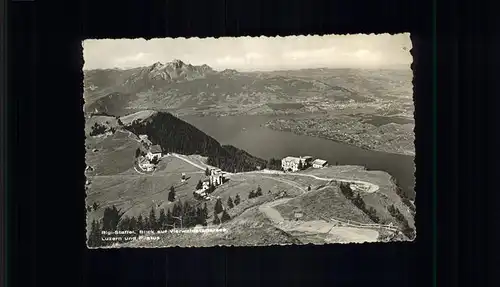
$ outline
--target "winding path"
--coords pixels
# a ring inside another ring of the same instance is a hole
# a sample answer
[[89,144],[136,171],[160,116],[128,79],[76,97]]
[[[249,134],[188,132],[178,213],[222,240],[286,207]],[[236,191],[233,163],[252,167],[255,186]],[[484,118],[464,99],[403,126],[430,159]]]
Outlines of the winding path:
[[[184,161],[202,170],[206,170],[205,169],[210,166],[207,165],[204,167],[178,154],[174,153],[170,153],[165,156],[165,157],[172,156]],[[228,174],[230,174],[229,172]]]
[[354,183],[364,185],[369,187],[368,190],[367,190],[363,192],[369,193],[373,193],[379,190],[379,186],[375,184],[369,182],[350,179],[332,178],[327,178],[315,176],[315,175],[299,173],[288,173],[288,174],[280,171],[262,170],[263,171],[258,171],[246,172],[249,173],[267,174],[284,175],[301,176],[306,177],[310,177],[318,180],[325,181],[337,181],[341,182]]

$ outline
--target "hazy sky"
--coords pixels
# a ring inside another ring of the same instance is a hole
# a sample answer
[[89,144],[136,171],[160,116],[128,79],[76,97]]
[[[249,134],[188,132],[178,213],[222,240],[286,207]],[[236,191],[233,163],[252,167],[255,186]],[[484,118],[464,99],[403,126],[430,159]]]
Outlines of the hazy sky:
[[377,35],[339,35],[317,36],[267,37],[211,38],[175,38],[153,39],[148,41],[144,39],[117,39],[87,40],[83,42],[85,64],[83,69],[118,68],[128,68],[151,65],[156,62],[164,63],[177,59],[193,65],[199,65],[206,64],[217,70],[234,69],[241,71],[260,71],[314,68],[379,68],[397,66],[406,66],[409,70],[412,59],[410,52],[411,42],[409,33],[394,35],[385,34]]

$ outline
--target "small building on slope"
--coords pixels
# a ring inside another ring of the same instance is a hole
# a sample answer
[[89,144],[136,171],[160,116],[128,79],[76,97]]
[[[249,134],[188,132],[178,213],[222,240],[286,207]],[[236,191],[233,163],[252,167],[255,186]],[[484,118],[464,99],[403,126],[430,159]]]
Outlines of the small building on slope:
[[312,162],[313,169],[314,168],[322,168],[327,166],[328,164],[329,163],[325,160],[319,159],[317,159]]

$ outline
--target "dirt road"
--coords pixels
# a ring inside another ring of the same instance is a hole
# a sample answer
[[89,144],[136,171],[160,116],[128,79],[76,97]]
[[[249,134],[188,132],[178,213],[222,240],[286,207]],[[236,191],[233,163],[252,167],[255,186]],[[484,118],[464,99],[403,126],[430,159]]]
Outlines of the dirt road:
[[325,221],[324,220],[302,221],[298,222],[285,220],[279,212],[273,207],[278,205],[283,204],[292,199],[293,198],[285,198],[270,202],[259,206],[259,211],[266,215],[277,227],[288,233],[295,233],[295,236],[301,236],[296,233],[302,234],[304,236],[318,235],[322,237],[325,243],[347,243],[376,242],[380,233],[373,229],[352,227],[338,226],[334,223]]
[[369,188],[368,189],[364,191],[368,193],[373,193],[379,190],[379,186],[375,184],[369,182],[350,179],[345,179],[335,177],[329,178],[319,177],[314,175],[299,173],[285,173],[281,171],[263,170],[261,171],[257,171],[247,172],[249,173],[268,174],[281,175],[285,175],[300,176],[313,178],[317,180],[324,181],[334,181],[343,182],[354,183],[367,186]]
[[281,198],[283,199],[274,200],[276,201],[266,203],[260,206],[259,207],[259,211],[265,214],[273,223],[278,224],[285,222],[285,220],[277,210],[272,207],[276,206],[287,202],[293,198]]
[[[203,166],[192,161],[186,158],[185,156],[174,153],[170,153],[164,157],[172,156],[184,161],[202,170],[205,170],[207,167],[212,168],[211,166],[207,165]],[[227,172],[226,172],[226,174],[231,174]]]

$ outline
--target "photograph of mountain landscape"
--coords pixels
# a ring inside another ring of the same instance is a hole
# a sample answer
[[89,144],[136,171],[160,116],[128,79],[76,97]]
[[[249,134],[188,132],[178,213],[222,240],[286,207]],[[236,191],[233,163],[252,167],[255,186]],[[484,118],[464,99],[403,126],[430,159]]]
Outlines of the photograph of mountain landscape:
[[413,79],[410,34],[213,38],[118,39],[88,40],[83,41],[83,85],[86,161],[85,175],[87,244],[88,248],[251,246],[413,241],[416,237],[415,218],[415,169]]

